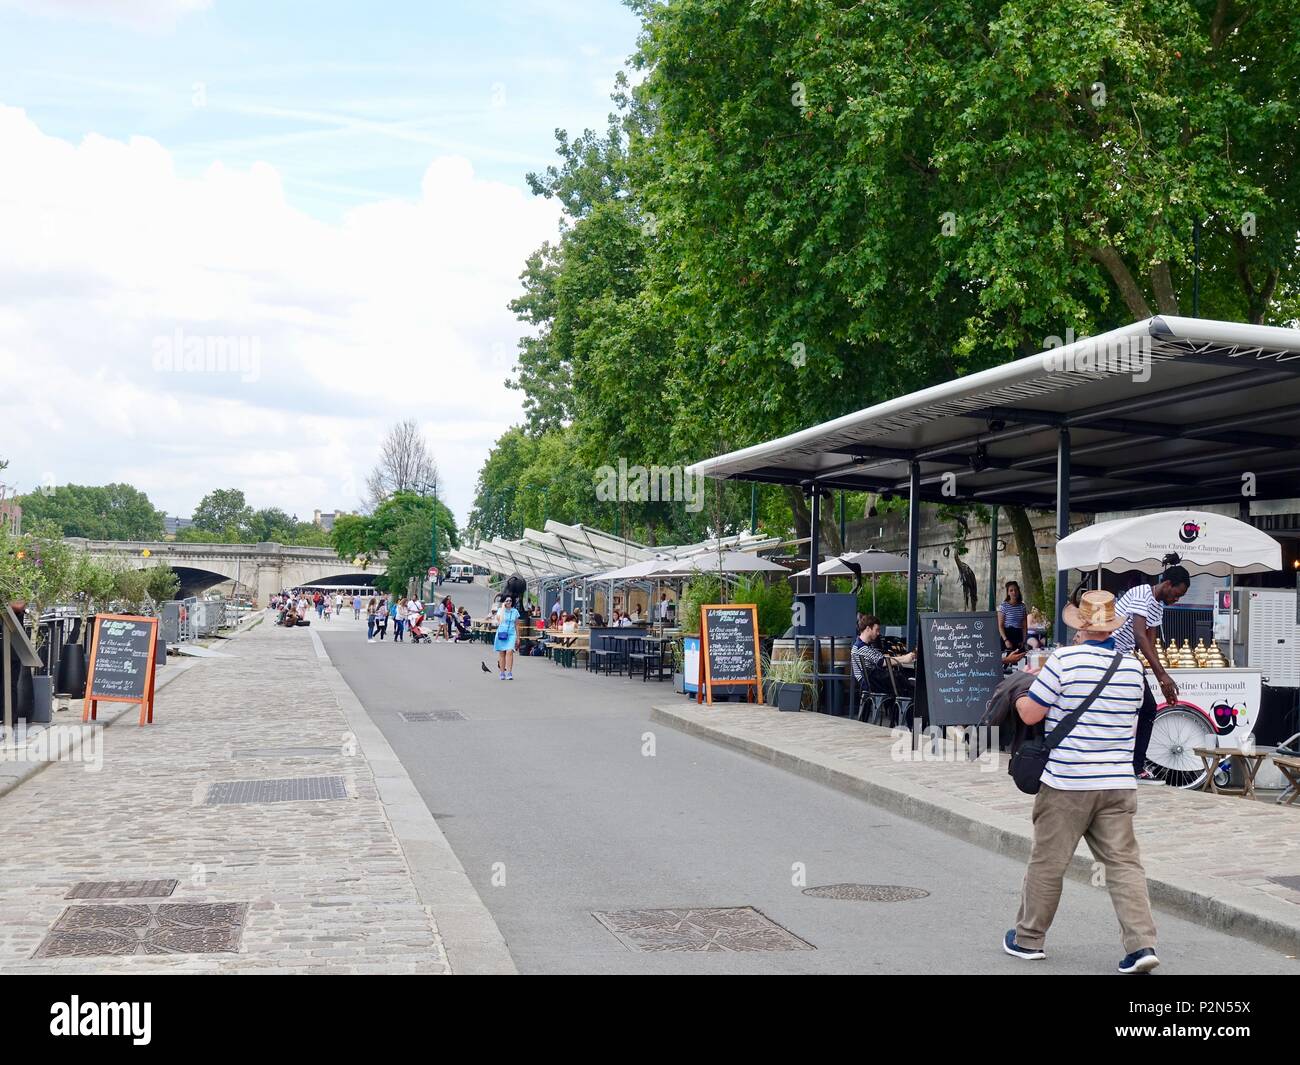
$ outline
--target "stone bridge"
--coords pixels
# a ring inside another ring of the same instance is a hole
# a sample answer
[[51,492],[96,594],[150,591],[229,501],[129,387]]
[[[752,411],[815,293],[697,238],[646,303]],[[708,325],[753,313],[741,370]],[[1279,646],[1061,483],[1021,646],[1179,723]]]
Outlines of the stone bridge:
[[174,569],[181,581],[180,596],[194,595],[225,582],[238,582],[241,594],[250,594],[263,606],[272,594],[282,589],[309,586],[369,587],[376,576],[385,573],[386,555],[364,566],[353,560],[341,560],[332,548],[301,547],[269,542],[254,544],[214,544],[164,541],[158,542],[110,541],[68,538],[67,543],[96,557],[117,557],[140,569],[165,562]]

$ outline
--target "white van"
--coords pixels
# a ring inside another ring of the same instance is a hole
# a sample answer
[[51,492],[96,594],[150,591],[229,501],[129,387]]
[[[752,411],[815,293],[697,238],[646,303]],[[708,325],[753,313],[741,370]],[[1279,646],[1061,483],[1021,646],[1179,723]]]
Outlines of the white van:
[[452,564],[448,570],[447,579],[452,582],[459,582],[472,583],[474,579],[474,566],[470,565],[456,564]]

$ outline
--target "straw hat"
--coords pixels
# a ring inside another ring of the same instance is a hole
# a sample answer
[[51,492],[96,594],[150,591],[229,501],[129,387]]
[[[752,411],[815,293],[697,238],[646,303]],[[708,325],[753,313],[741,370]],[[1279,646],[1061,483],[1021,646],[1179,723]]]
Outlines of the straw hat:
[[1063,612],[1064,623],[1073,629],[1080,630],[1112,632],[1122,627],[1128,620],[1127,616],[1117,612],[1115,596],[1109,592],[1097,590],[1083,592],[1078,606],[1067,604]]

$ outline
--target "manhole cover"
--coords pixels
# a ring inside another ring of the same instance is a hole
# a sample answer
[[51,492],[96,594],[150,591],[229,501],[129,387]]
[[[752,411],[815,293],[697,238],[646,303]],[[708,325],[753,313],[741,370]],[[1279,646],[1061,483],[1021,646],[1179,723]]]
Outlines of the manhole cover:
[[247,903],[198,904],[188,903],[156,903],[139,905],[95,906],[71,906],[64,910],[32,957],[38,958],[119,955],[151,955],[237,952],[248,907]]
[[285,802],[290,801],[314,801],[346,799],[347,795],[344,778],[340,776],[243,780],[219,782],[211,785],[206,798],[206,805]]
[[466,721],[467,717],[458,711],[450,710],[441,710],[439,711],[417,712],[398,712],[403,720],[409,723],[444,722],[449,721]]
[[175,879],[156,880],[110,881],[106,882],[79,882],[65,895],[66,899],[88,899],[111,900],[115,899],[170,896],[179,882]]
[[319,758],[339,755],[342,751],[337,747],[271,747],[269,748],[245,748],[232,750],[231,757],[235,759],[273,759],[296,758]]
[[895,885],[880,885],[847,883],[805,888],[803,894],[811,897],[862,901],[893,902],[913,900],[928,897],[930,893],[924,889]]
[[761,952],[816,949],[751,907],[675,909],[650,909],[592,913],[625,947],[634,952]]

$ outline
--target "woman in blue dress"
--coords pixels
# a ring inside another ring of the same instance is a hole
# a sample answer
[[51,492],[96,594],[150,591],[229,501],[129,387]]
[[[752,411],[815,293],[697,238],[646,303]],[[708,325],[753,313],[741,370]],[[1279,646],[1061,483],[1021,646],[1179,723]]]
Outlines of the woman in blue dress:
[[512,597],[506,596],[502,601],[494,644],[498,657],[499,680],[513,680],[512,670],[514,653],[518,637],[518,623],[521,613],[514,607]]

